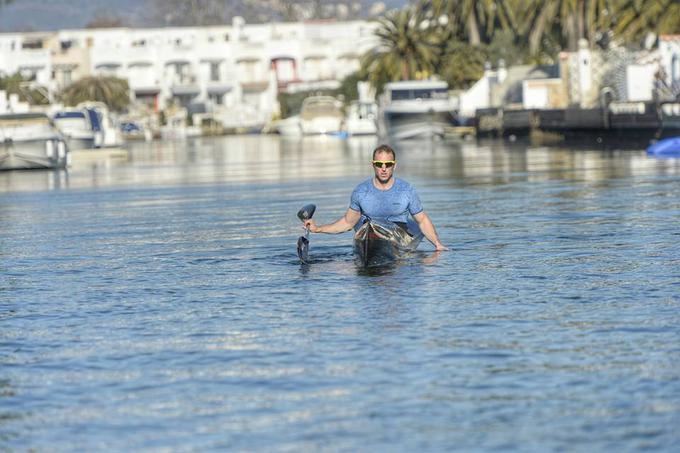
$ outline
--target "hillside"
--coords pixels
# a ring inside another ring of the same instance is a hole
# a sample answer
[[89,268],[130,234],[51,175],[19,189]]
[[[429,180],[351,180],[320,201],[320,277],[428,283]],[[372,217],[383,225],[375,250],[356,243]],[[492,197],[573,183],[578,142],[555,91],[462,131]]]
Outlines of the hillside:
[[134,27],[202,25],[230,23],[233,16],[243,16],[248,23],[325,18],[350,19],[375,17],[387,10],[402,7],[408,0],[387,0],[381,1],[359,0],[149,0],[15,0],[0,8],[0,32],[56,30],[67,28],[83,28],[91,24],[128,26]]

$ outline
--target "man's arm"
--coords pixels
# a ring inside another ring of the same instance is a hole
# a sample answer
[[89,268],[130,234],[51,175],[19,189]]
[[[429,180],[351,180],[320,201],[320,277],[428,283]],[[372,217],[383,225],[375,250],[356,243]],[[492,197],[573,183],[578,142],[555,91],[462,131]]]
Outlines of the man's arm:
[[310,232],[315,233],[322,233],[335,234],[348,231],[354,227],[361,217],[361,213],[350,208],[349,208],[343,217],[342,217],[333,223],[325,225],[317,226],[313,219],[305,221],[305,227],[309,228]]
[[441,251],[450,250],[441,243],[438,236],[435,228],[432,222],[427,214],[423,210],[413,216],[426,238],[435,246],[436,250]]

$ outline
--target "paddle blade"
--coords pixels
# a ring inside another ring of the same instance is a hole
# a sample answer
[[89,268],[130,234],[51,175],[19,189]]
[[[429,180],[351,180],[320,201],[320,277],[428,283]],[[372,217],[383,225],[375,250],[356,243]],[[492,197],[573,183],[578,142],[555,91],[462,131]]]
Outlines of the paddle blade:
[[302,236],[298,238],[297,247],[297,253],[300,260],[302,264],[308,263],[309,259],[309,241],[306,237]]
[[311,219],[315,211],[316,207],[314,204],[309,204],[304,206],[298,211],[297,215],[300,220],[304,222],[306,220]]

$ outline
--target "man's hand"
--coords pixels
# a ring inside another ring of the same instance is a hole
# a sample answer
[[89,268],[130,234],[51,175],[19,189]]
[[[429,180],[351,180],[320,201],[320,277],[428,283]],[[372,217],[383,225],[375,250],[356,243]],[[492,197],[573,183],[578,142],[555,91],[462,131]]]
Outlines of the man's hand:
[[304,229],[308,229],[312,233],[318,233],[319,231],[319,227],[318,227],[313,219],[309,219],[304,222],[303,227]]

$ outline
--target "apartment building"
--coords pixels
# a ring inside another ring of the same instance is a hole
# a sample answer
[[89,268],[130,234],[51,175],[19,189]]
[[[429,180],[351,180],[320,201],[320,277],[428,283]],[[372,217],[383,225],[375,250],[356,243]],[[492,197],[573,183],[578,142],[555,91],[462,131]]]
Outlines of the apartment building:
[[127,79],[135,101],[144,104],[151,110],[160,111],[172,105],[209,112],[226,127],[246,127],[266,123],[278,110],[277,94],[281,91],[337,87],[342,79],[359,68],[360,55],[375,46],[374,23],[363,21],[340,22],[324,21],[293,23],[248,24],[237,16],[230,25],[206,27],[186,27],[138,29],[130,28],[64,30],[52,33],[0,34],[0,73],[11,74],[18,72],[52,94],[87,75],[109,75]]

